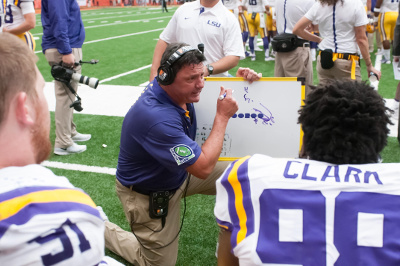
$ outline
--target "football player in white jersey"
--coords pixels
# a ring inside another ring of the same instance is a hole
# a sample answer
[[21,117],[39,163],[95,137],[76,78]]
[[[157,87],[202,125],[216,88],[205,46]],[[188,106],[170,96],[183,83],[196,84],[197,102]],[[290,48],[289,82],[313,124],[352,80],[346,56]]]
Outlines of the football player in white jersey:
[[387,64],[391,64],[390,57],[390,45],[394,38],[394,30],[396,22],[398,15],[398,8],[399,0],[377,0],[374,10],[375,17],[378,17],[378,26],[382,41],[383,47],[382,63]]
[[34,0],[2,0],[1,3],[4,19],[3,32],[8,32],[13,34],[17,36],[22,40],[27,43],[31,50],[35,50],[35,41],[32,35],[29,31],[35,27],[36,23],[34,4]]
[[[104,222],[92,199],[83,191],[73,186],[67,178],[54,175],[51,171],[39,164],[48,157],[51,150],[51,144],[49,140],[50,118],[47,102],[43,92],[45,81],[36,66],[36,57],[32,51],[14,35],[3,32],[0,36],[0,103],[0,259],[0,265],[83,265],[123,265],[113,259],[104,257]],[[107,264],[109,260],[114,264]]]
[[379,154],[387,143],[389,115],[383,99],[372,87],[363,82],[335,80],[325,86],[321,85],[312,90],[301,109],[298,121],[302,126],[304,133],[303,143],[306,159],[295,159],[273,158],[259,154],[242,158],[231,164],[216,183],[217,190],[215,214],[221,229],[218,252],[218,265],[305,265],[314,266],[325,265],[329,266],[366,265],[400,265],[400,229],[400,164],[387,164],[379,163]]
[[266,0],[243,0],[242,5],[247,8],[247,13],[246,17],[249,27],[249,46],[251,54],[250,56],[252,61],[256,60],[254,41],[255,37],[259,32],[263,41],[263,45],[265,56],[265,61],[273,61],[274,59],[269,56],[269,44],[267,36],[267,31],[265,13],[267,4]]
[[223,3],[226,8],[230,11],[238,18],[242,35],[244,46],[248,39],[249,29],[246,17],[247,12],[243,10],[242,6],[241,5],[241,0],[224,0]]
[[[268,39],[271,48],[271,42],[273,38],[277,33],[276,18],[276,11],[275,6],[276,6],[275,2],[277,2],[274,0],[267,0],[267,5],[266,22]],[[273,51],[271,51],[271,54],[274,55]]]

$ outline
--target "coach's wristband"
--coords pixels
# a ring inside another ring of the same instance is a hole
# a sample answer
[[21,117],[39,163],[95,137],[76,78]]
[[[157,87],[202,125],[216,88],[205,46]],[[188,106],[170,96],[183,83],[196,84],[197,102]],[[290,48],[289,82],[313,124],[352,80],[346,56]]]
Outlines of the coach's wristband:
[[382,10],[380,8],[374,7],[374,12],[378,12],[378,13]]

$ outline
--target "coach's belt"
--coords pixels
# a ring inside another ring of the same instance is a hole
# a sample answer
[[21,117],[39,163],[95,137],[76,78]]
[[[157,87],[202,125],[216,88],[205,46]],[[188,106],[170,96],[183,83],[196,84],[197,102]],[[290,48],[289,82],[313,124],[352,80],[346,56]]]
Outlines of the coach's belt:
[[150,195],[151,192],[152,194],[152,191],[138,188],[133,186],[134,185],[127,186],[129,185],[125,186],[126,187],[132,191],[134,191],[141,194],[146,195]]
[[[335,61],[338,59],[350,60],[352,61],[351,74],[351,79],[354,80],[356,79],[355,74],[356,66],[356,62],[360,60],[360,56],[358,54],[342,53],[333,53],[332,56],[332,60]],[[321,52],[320,50],[319,55]]]
[[[132,191],[145,195],[147,195],[147,196],[154,192],[155,192],[157,191],[152,191],[144,189],[142,189],[135,187],[132,185],[128,186],[124,186],[126,187]],[[167,190],[169,191],[171,195],[175,193],[176,190]]]

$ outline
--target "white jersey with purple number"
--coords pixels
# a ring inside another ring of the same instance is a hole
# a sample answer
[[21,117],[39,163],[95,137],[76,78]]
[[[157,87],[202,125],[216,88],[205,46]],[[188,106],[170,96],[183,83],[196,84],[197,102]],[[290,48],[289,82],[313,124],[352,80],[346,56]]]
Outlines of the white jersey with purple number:
[[0,169],[0,265],[71,265],[75,266],[82,265],[97,265],[102,261],[104,254],[104,223],[100,216],[92,199],[80,189],[76,188],[64,177],[56,176],[49,170],[39,165],[29,165],[24,167],[9,167]]
[[234,255],[238,257],[241,265],[301,265],[305,266],[392,265],[400,265],[400,164],[335,165],[311,160],[273,158],[258,154],[251,157],[245,157],[231,164],[216,183],[217,189],[216,205],[214,211],[219,225],[232,232],[231,243]]
[[7,26],[11,29],[16,27],[23,23],[25,20],[24,15],[31,13],[35,13],[34,6],[34,1],[32,0],[1,0],[1,8],[3,11],[4,21]]
[[265,11],[265,7],[267,4],[266,0],[243,0],[243,6],[244,4],[247,8],[247,12],[250,13],[264,13]]

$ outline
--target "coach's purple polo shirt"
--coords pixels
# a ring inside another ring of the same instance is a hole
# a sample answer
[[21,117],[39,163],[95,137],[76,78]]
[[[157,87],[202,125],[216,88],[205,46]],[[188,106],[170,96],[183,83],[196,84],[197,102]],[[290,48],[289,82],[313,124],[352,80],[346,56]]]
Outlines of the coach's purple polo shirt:
[[118,181],[125,186],[132,186],[139,191],[144,191],[175,190],[182,184],[187,176],[186,168],[194,163],[199,157],[201,153],[201,149],[195,141],[196,131],[196,118],[193,104],[187,104],[190,118],[187,116],[186,111],[173,102],[166,92],[160,86],[155,78],[147,87],[126,115],[122,126],[120,150],[118,161],[117,174]]

